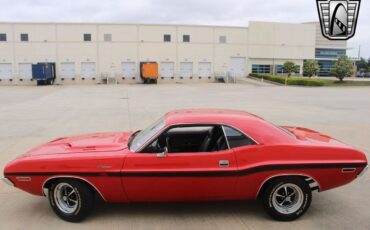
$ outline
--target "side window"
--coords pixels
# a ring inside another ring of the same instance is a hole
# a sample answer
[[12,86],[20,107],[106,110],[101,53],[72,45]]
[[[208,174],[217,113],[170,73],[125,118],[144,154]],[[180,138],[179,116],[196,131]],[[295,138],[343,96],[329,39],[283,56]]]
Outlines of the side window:
[[234,148],[242,146],[252,145],[256,143],[239,131],[227,126],[223,126],[230,148]]
[[223,151],[227,149],[227,143],[223,133],[222,127],[218,125],[197,125],[195,126],[179,126],[173,127],[163,133],[155,140],[150,143],[142,152],[145,153],[158,153],[163,152],[166,147],[168,152],[169,153],[181,153],[210,152]]

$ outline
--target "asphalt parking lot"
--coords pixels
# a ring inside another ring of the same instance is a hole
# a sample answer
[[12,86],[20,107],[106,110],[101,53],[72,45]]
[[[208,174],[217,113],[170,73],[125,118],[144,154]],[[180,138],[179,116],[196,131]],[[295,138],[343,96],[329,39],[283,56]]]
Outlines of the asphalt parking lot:
[[[167,111],[180,108],[228,108],[245,110],[257,114],[274,123],[303,126],[326,133],[366,152],[370,160],[370,87],[324,88],[287,87],[281,86],[262,86],[239,84],[161,84],[159,85],[101,85],[26,87],[0,87],[0,165],[1,171],[7,162],[38,144],[62,136],[94,132],[134,130],[143,128]],[[153,229],[332,229],[370,229],[370,173],[346,186],[321,193],[314,193],[311,207],[303,217],[293,222],[276,222],[267,216],[257,201],[214,202],[200,203],[114,204],[97,203],[94,213],[81,223],[75,224],[62,221],[50,209],[47,199],[25,193],[0,182],[0,229]]]

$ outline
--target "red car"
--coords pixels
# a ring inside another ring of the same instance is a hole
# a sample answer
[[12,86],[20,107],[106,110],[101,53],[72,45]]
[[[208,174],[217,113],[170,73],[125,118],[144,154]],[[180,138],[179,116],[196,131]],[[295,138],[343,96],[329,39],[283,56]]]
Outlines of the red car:
[[268,213],[277,220],[293,220],[302,215],[310,206],[313,190],[323,191],[349,183],[365,172],[367,161],[365,154],[326,135],[305,128],[281,126],[276,126],[252,114],[240,111],[208,109],[196,109],[192,110],[179,110],[168,113],[144,130],[135,132],[95,134],[60,138],[35,148],[6,165],[4,170],[5,182],[30,193],[41,196],[46,195],[55,213],[64,220],[76,222],[86,217],[93,207],[95,192],[107,202],[182,201],[233,200],[261,199]]

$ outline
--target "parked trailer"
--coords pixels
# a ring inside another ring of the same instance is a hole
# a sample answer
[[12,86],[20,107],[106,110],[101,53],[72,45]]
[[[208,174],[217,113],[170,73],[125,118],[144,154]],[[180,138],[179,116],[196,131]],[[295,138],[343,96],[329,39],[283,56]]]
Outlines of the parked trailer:
[[158,63],[154,62],[141,62],[140,65],[140,76],[144,83],[144,84],[149,83],[157,83],[158,75],[159,77],[158,70]]
[[32,79],[37,81],[37,85],[52,85],[54,82],[56,77],[55,64],[56,63],[38,63],[32,65]]

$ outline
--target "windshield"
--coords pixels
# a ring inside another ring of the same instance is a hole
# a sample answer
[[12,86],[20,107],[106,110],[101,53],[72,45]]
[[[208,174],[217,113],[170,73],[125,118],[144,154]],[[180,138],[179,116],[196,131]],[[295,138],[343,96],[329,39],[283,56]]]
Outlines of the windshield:
[[134,138],[130,146],[130,150],[135,152],[144,144],[154,135],[165,126],[165,123],[163,117],[162,118],[155,122],[144,130],[139,132]]

